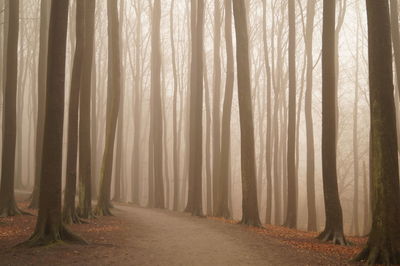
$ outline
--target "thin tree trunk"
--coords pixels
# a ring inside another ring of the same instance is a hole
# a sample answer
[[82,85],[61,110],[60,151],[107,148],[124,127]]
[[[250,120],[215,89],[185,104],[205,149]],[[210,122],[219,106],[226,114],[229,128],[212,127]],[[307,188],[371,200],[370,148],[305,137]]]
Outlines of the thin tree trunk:
[[347,243],[343,233],[343,225],[342,210],[339,197],[337,178],[336,153],[336,138],[337,128],[336,124],[337,120],[336,103],[335,76],[331,74],[335,72],[335,18],[336,2],[329,0],[324,0],[323,5],[323,32],[322,55],[322,155],[323,177],[323,187],[324,193],[326,221],[324,230],[317,238],[323,241],[331,241],[335,244],[346,245]]
[[234,76],[234,61],[232,35],[232,0],[224,0],[225,10],[225,29],[226,51],[226,56],[227,60],[226,65],[226,74],[225,93],[223,105],[221,141],[221,156],[220,167],[219,192],[218,203],[215,216],[230,219],[232,215],[229,208],[229,169],[230,165],[229,161],[230,155],[231,127],[231,114],[233,94]]

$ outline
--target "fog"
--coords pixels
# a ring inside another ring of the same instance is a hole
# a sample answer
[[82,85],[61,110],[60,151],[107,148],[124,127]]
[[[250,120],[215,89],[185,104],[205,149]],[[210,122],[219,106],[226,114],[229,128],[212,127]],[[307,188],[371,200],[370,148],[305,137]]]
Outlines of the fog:
[[[304,231],[323,231],[326,225],[323,182],[322,142],[323,122],[323,1],[309,0],[286,1],[274,0],[233,1],[233,10],[227,15],[227,6],[231,0],[204,0],[204,8],[196,1],[153,1],[135,0],[95,1],[95,9],[87,1],[71,0],[69,6],[66,43],[62,151],[62,195],[70,191],[73,202],[71,218],[74,222],[76,203],[79,213],[89,205],[87,216],[111,214],[110,202],[131,203],[146,207],[190,212],[194,215],[218,216],[243,221],[245,208],[256,208],[262,224],[286,225]],[[370,98],[367,13],[365,1],[339,0],[336,4],[336,13],[334,33],[335,70],[326,74],[334,80],[335,91],[336,137],[337,185],[343,216],[344,235],[363,236],[370,232],[372,217],[370,202]],[[46,104],[41,83],[40,60],[48,61],[46,53],[40,52],[50,18],[50,0],[20,0],[17,58],[16,133],[14,186],[16,192],[39,192],[42,155],[37,151],[41,119],[38,110]],[[8,1],[0,0],[0,78],[2,87],[6,87],[7,63]],[[240,81],[238,60],[246,58],[245,46],[238,47],[240,26],[247,30],[250,87]],[[239,24],[239,2],[245,4],[244,14],[248,24]],[[294,24],[289,27],[288,1],[294,8]],[[398,91],[396,86],[394,96],[398,116]],[[255,176],[248,177],[255,163]],[[228,47],[231,33],[233,52]],[[92,27],[90,14],[94,9],[94,18]],[[294,211],[294,226],[289,225]],[[94,38],[92,55],[90,36]],[[229,92],[233,77],[233,95]],[[4,118],[0,131],[3,138]],[[244,206],[256,201],[257,206]],[[5,101],[3,88],[0,98]],[[64,222],[72,221],[64,217]]]

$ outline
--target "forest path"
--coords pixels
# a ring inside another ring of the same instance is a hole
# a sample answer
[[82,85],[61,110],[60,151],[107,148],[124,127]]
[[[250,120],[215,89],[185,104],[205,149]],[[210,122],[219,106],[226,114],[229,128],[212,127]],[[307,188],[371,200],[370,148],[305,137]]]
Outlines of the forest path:
[[204,218],[193,217],[188,214],[165,210],[149,209],[134,206],[118,205],[114,211],[115,215],[120,216],[127,220],[129,231],[126,236],[126,250],[130,250],[123,260],[128,265],[322,265],[336,265],[335,261],[327,261],[326,257],[320,257],[316,254],[297,250],[283,244],[276,240],[251,231],[245,226],[230,224]]

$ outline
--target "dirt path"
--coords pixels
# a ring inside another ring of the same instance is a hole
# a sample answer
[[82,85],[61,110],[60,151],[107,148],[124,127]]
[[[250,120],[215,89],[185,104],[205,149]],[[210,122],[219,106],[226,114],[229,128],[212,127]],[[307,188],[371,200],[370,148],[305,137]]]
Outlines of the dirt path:
[[120,211],[115,212],[128,220],[128,225],[131,229],[127,233],[127,247],[129,251],[123,261],[128,265],[322,265],[335,265],[335,261],[302,251],[301,253],[295,249],[285,246],[276,240],[259,235],[249,230],[244,226],[228,224],[204,218],[193,217],[187,214],[158,210],[133,207],[119,206]]
[[104,217],[90,221],[89,224],[72,225],[71,230],[83,236],[91,244],[86,246],[62,244],[48,247],[30,248],[16,248],[15,245],[27,239],[33,231],[36,220],[35,216],[21,216],[6,218],[0,226],[0,265],[147,265],[219,265],[344,265],[346,261],[308,250],[295,248],[267,235],[256,233],[248,227],[205,218],[192,217],[188,214],[155,209],[149,209],[128,205],[117,205],[113,212],[115,217]]

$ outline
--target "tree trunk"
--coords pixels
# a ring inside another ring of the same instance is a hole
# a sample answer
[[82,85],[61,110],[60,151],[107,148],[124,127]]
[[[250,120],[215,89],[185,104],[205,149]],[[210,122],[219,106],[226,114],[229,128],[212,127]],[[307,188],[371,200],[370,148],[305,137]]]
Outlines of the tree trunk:
[[81,79],[80,98],[79,139],[79,200],[78,213],[81,218],[91,218],[92,216],[91,196],[92,184],[91,145],[90,118],[92,79],[92,71],[94,48],[95,12],[95,1],[91,1],[85,0],[85,18],[84,33],[85,37]]
[[47,94],[46,95],[46,109],[44,131],[44,138],[42,168],[42,175],[40,185],[39,211],[35,231],[28,241],[22,244],[30,246],[46,245],[61,241],[68,241],[80,243],[85,243],[85,241],[71,233],[62,223],[61,218],[61,195],[62,153],[63,118],[64,114],[64,93],[66,45],[68,14],[68,0],[53,0],[51,7],[48,48]]
[[212,197],[213,190],[213,186],[212,182],[215,181],[212,177],[211,164],[211,119],[210,96],[210,92],[208,78],[208,74],[207,63],[205,55],[203,55],[204,61],[204,77],[205,99],[205,120],[206,124],[205,135],[205,164],[206,186],[206,194],[207,212],[207,216],[213,216],[213,195]]
[[307,231],[317,231],[316,203],[315,196],[315,160],[314,141],[313,118],[312,114],[313,78],[313,40],[314,24],[316,0],[309,0],[307,6],[307,16],[306,29],[305,44],[307,65],[306,78],[305,107],[306,138],[307,142],[307,161],[306,165],[307,177],[307,212],[308,216]]
[[398,87],[398,94],[400,98],[400,32],[398,20],[399,19],[398,14],[398,1],[396,0],[390,0],[390,9],[391,29],[391,33],[392,41],[394,56],[395,68]]
[[0,190],[0,217],[14,216],[22,213],[17,207],[14,194],[14,181],[15,163],[16,141],[16,131],[17,127],[16,122],[16,107],[18,60],[18,42],[19,20],[19,0],[13,0],[8,2],[9,13],[8,28],[6,64],[5,62],[6,69],[4,95],[3,100],[4,111],[3,116],[3,133],[2,156],[2,162]]
[[325,229],[317,238],[323,241],[331,241],[335,244],[345,245],[347,243],[343,233],[343,224],[342,211],[339,196],[337,180],[336,153],[336,114],[336,102],[335,75],[331,74],[335,72],[335,10],[336,2],[329,0],[324,0],[323,5],[323,23],[322,56],[322,148],[323,186],[325,205],[325,212],[326,218]]
[[100,185],[98,201],[95,211],[95,215],[102,215],[106,216],[111,215],[110,208],[111,204],[110,200],[111,182],[113,163],[116,128],[118,117],[120,97],[121,82],[120,75],[120,67],[119,22],[117,5],[117,1],[109,0],[107,2],[108,26],[108,40],[109,54],[108,67],[107,102],[106,132],[105,143],[105,147],[103,156],[102,167],[100,175]]
[[234,20],[236,33],[237,53],[238,93],[240,122],[241,138],[241,158],[242,180],[242,209],[243,211],[241,223],[247,225],[260,227],[261,223],[259,218],[257,198],[256,175],[255,157],[253,117],[251,99],[251,92],[250,73],[249,58],[248,35],[247,21],[245,8],[245,4],[243,0],[233,1]]
[[220,52],[221,48],[221,7],[220,0],[214,0],[214,35],[213,50],[214,54],[213,65],[213,106],[212,110],[213,132],[213,162],[212,166],[213,172],[212,174],[213,178],[213,203],[212,207],[214,216],[216,213],[217,203],[219,195],[220,190],[218,186],[220,177],[219,171],[221,145],[220,143],[221,137],[220,133],[221,113],[220,109],[221,95],[221,56]]
[[226,51],[227,62],[226,63],[226,74],[225,93],[223,105],[221,141],[221,157],[219,175],[220,173],[219,184],[219,194],[215,216],[230,219],[232,216],[229,207],[229,169],[230,165],[229,161],[230,155],[231,127],[231,114],[233,94],[234,76],[234,61],[232,35],[232,0],[225,0],[225,29]]
[[390,32],[389,6],[387,1],[369,1],[367,4],[369,62],[369,74],[371,113],[371,135],[370,158],[371,194],[372,212],[372,227],[366,247],[354,260],[359,261],[365,261],[369,264],[383,264],[388,265],[400,263],[400,209],[399,172],[397,151],[396,120],[394,101],[394,94],[392,62],[392,47]]
[[[135,67],[134,94],[134,132],[133,141],[132,168],[133,168],[132,175],[133,180],[132,183],[132,202],[135,204],[139,204],[139,193],[140,161],[140,147],[141,125],[141,79],[142,81],[141,66],[142,62],[141,60],[141,56],[136,56],[135,61]],[[137,1],[137,7],[135,8],[136,14],[136,32],[135,45],[136,55],[141,55],[141,9],[140,2],[142,1]]]
[[297,186],[296,184],[297,180],[296,176],[295,155],[296,123],[296,68],[295,55],[296,47],[295,4],[295,0],[289,0],[288,3],[289,31],[289,111],[288,131],[287,154],[287,178],[288,182],[287,191],[288,195],[287,202],[287,209],[285,225],[290,228],[296,228],[297,224]]
[[35,153],[35,172],[34,186],[29,207],[34,209],[38,208],[39,198],[39,193],[41,173],[42,150],[43,146],[44,123],[45,111],[46,87],[47,60],[48,38],[48,33],[50,12],[51,4],[50,0],[42,0],[40,10],[40,38],[38,64],[38,104],[36,130]]
[[81,84],[82,68],[82,59],[84,46],[85,4],[83,0],[78,0],[76,8],[76,43],[73,66],[71,79],[71,83],[68,116],[68,133],[66,179],[65,193],[63,211],[63,222],[67,224],[74,223],[79,223],[80,221],[76,213],[75,204],[77,172],[78,142],[78,122],[79,100]]

